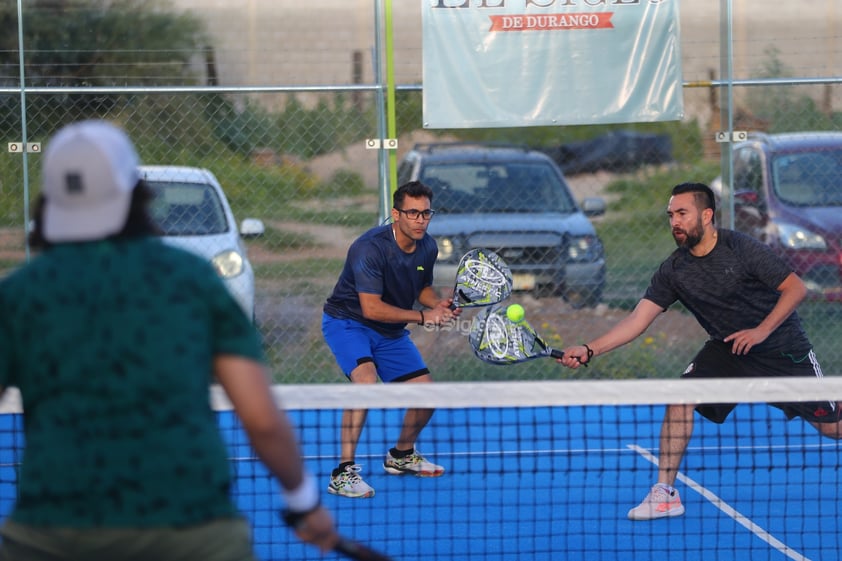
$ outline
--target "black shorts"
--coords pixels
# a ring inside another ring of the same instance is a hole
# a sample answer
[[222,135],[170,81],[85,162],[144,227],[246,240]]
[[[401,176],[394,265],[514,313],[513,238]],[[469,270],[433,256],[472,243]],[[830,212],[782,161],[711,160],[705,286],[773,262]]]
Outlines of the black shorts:
[[[682,375],[682,378],[714,378],[800,376],[822,377],[822,371],[813,351],[809,349],[792,353],[780,353],[736,355],[731,352],[732,344],[709,339],[698,353]],[[824,401],[817,402],[769,403],[785,412],[788,419],[800,417],[808,421],[820,423],[832,423],[841,420],[840,409],[835,402]],[[717,423],[723,423],[737,404],[723,404],[703,404],[696,407],[696,411],[707,419]]]

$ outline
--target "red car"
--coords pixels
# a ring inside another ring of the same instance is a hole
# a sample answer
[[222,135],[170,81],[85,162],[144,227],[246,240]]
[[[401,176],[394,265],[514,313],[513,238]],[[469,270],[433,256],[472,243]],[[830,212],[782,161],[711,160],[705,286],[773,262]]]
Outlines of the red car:
[[[745,142],[735,145],[733,152],[734,227],[767,243],[786,259],[805,282],[814,297],[842,301],[842,132],[799,132],[782,134],[751,133]],[[714,191],[721,192],[721,183],[716,179],[713,184]]]

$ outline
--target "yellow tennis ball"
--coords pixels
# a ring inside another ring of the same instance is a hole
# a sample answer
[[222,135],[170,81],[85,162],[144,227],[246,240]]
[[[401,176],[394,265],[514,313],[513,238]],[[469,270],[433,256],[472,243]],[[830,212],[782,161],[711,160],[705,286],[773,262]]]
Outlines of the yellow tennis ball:
[[507,317],[512,321],[516,323],[523,321],[525,314],[525,310],[521,305],[517,304],[512,304],[508,306],[506,313]]

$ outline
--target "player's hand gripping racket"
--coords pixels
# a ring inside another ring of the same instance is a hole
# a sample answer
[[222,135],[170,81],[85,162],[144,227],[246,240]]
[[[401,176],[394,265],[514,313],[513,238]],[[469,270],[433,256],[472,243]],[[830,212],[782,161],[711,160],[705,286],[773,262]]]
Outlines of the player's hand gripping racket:
[[[356,541],[346,537],[340,536],[339,540],[332,550],[348,558],[360,561],[394,561],[391,557],[376,551]],[[295,528],[297,524],[301,523],[301,515],[293,514],[286,510],[282,510],[280,514],[285,523],[291,528]]]
[[392,558],[371,549],[358,542],[342,537],[334,548],[335,551],[351,559],[362,561],[392,561]]
[[481,248],[476,248],[466,253],[458,264],[451,309],[472,307],[487,306],[503,301],[511,295],[512,289],[512,274],[507,264],[493,251]]
[[474,317],[469,336],[469,342],[476,356],[485,362],[502,365],[522,362],[543,357],[562,358],[564,353],[549,346],[526,320],[516,322],[507,317],[507,306],[497,304],[484,309]]

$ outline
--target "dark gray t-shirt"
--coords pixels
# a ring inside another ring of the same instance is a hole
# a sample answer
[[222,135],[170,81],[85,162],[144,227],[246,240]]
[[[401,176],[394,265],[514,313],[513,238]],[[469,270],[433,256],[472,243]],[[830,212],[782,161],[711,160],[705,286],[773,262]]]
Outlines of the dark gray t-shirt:
[[[793,270],[767,246],[748,236],[731,230],[719,229],[717,244],[710,253],[702,257],[696,257],[680,247],[664,261],[654,275],[643,297],[666,309],[676,301],[681,302],[696,318],[712,339],[720,340],[737,331],[756,327],[771,311],[779,299],[778,287]],[[798,315],[794,312],[762,343],[752,348],[751,353],[807,351],[811,346]]]

